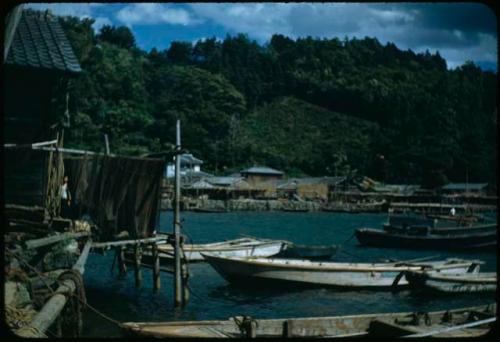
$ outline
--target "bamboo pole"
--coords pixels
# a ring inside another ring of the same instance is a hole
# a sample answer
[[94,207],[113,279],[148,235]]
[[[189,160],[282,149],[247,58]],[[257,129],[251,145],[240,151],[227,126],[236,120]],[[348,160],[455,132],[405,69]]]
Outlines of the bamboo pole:
[[166,241],[168,237],[164,236],[157,236],[159,237],[143,238],[144,239],[129,240],[113,241],[94,243],[92,244],[92,248],[105,248],[115,246],[119,246],[134,245],[138,243],[149,243],[153,242]]
[[43,238],[25,241],[25,245],[27,249],[33,249],[49,245],[63,240],[70,239],[75,239],[81,237],[90,235],[90,232],[80,232],[76,233],[65,233],[51,236]]

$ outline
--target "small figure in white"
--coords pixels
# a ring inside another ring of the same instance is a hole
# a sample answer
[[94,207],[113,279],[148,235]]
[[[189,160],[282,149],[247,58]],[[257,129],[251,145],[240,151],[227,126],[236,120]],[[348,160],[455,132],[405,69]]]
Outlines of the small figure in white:
[[70,215],[71,199],[71,194],[68,187],[68,176],[64,176],[63,181],[63,183],[60,189],[61,205],[61,217],[66,217],[67,219]]
[[456,212],[455,208],[453,206],[450,210],[451,217],[452,216],[454,216]]

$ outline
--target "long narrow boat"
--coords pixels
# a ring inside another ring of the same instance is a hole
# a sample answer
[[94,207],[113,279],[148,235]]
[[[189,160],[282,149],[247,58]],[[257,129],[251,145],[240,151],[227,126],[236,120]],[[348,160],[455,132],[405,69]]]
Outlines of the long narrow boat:
[[426,217],[433,219],[452,221],[454,221],[460,224],[469,224],[479,222],[483,222],[484,220],[484,216],[480,215],[471,215],[473,214],[465,215],[447,215],[431,214],[427,214]]
[[369,246],[384,247],[419,249],[482,249],[496,246],[496,230],[493,231],[489,230],[485,232],[467,232],[459,233],[455,232],[447,234],[443,232],[439,233],[434,233],[427,229],[415,230],[413,234],[392,232],[369,228],[360,228],[355,231],[355,235],[360,244]]
[[[496,304],[491,304],[473,307],[438,311],[424,313],[420,312],[403,312],[321,317],[266,319],[256,319],[246,316],[237,316],[224,320],[161,322],[151,322],[147,323],[131,322],[123,323],[121,327],[124,332],[132,335],[146,337],[171,338],[179,337],[192,338],[221,338],[266,337],[273,338],[293,337],[320,338],[377,336],[392,337],[419,334],[425,334],[440,337],[468,337],[485,335],[491,329],[490,322],[496,319]],[[476,325],[470,328],[463,328],[471,325]]]
[[[286,242],[279,240],[264,240],[249,238],[239,238],[241,239],[230,240],[221,242],[202,244],[184,244],[183,249],[185,256],[188,261],[203,261],[202,253],[218,252],[222,255],[244,257],[266,257],[275,255],[286,248]],[[168,244],[158,245],[158,250],[161,258],[170,259],[174,258],[174,250],[172,245]]]
[[396,226],[384,225],[384,230],[388,232],[403,233],[411,235],[425,234],[448,235],[458,235],[465,234],[469,235],[481,233],[485,233],[496,234],[497,228],[496,222],[491,224],[487,224],[468,226],[458,226],[436,227],[417,226],[401,227]]
[[253,285],[256,281],[279,282],[286,282],[304,285],[327,286],[349,288],[383,289],[400,288],[408,284],[403,276],[405,271],[426,269],[433,272],[454,273],[478,272],[481,261],[475,260],[447,259],[443,261],[412,263],[397,262],[381,263],[357,263],[323,262],[293,259],[261,258],[246,258],[230,257],[204,252],[203,256],[216,271],[227,280],[245,285],[250,283]]
[[430,290],[434,291],[454,293],[461,292],[492,292],[496,291],[497,283],[497,276],[496,272],[486,272],[458,274],[433,274],[423,271],[409,271],[405,273],[405,277],[409,283],[410,288]]

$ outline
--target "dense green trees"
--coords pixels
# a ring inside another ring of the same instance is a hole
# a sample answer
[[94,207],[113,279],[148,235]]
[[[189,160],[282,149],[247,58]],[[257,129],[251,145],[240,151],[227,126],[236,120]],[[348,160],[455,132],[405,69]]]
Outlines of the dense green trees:
[[[310,37],[293,40],[282,35],[274,35],[266,45],[260,45],[243,34],[228,36],[222,41],[213,38],[201,40],[194,44],[187,42],[173,42],[168,50],[154,49],[147,53],[137,48],[132,33],[127,28],[105,26],[95,35],[91,29],[92,19],[61,18],[61,20],[85,72],[72,83],[72,128],[66,144],[102,151],[104,133],[110,135],[113,152],[138,154],[168,149],[174,141],[174,122],[177,117],[183,121],[183,145],[205,161],[211,172],[229,172],[256,163],[283,169],[291,174],[330,175],[349,172],[381,178],[387,177],[386,181],[420,183],[432,186],[451,180],[463,181],[467,172],[470,181],[496,181],[495,141],[496,137],[496,74],[482,71],[471,62],[453,70],[447,70],[445,61],[438,53],[403,51],[391,43],[382,46],[375,38],[353,39],[314,39]],[[383,155],[386,169],[381,173],[379,159]]]

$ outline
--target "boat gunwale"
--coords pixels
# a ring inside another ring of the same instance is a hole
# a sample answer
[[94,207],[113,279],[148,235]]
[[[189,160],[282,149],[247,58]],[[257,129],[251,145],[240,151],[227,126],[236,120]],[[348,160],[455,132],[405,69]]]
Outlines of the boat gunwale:
[[[184,245],[183,249],[185,253],[198,252],[209,251],[214,252],[218,252],[240,250],[244,249],[245,250],[256,248],[262,248],[271,247],[279,245],[282,249],[284,242],[278,241],[272,242],[264,242],[252,244],[235,245],[227,246],[226,245],[208,246],[200,244],[196,245]],[[174,248],[170,245],[165,245],[161,246],[158,246],[158,251],[161,253],[168,253],[173,252]]]
[[433,234],[430,230],[430,234],[424,235],[397,233],[399,232],[388,232],[383,230],[366,227],[355,229],[355,234],[366,234],[364,233],[372,234],[376,234],[379,236],[387,236],[405,239],[430,240],[456,239],[468,239],[472,237],[481,237],[496,236],[498,232],[494,231],[495,232],[476,233],[472,232],[472,234],[447,234],[449,235],[441,234]]
[[[444,274],[434,273],[430,274],[426,272],[418,271],[410,271],[424,276],[426,280],[437,280],[445,282],[457,282],[476,283],[480,283],[484,282],[488,283],[497,281],[497,277],[480,278],[480,276],[475,277],[473,276],[481,273],[466,273],[458,275],[452,274]],[[487,272],[490,274],[497,273],[493,272]],[[468,274],[471,277],[467,277]]]
[[[121,323],[121,328],[127,330],[132,331],[137,333],[142,332],[146,334],[167,337],[179,336],[188,337],[190,335],[175,334],[175,332],[167,333],[160,333],[152,331],[144,331],[143,328],[153,328],[157,327],[174,328],[178,326],[198,326],[202,327],[207,326],[235,325],[234,316],[224,320],[187,321],[148,322],[127,322]],[[376,313],[330,316],[308,317],[275,318],[267,319],[261,319],[257,318],[256,320],[262,323],[266,323],[270,325],[275,324],[282,324],[286,321],[296,321],[300,322],[319,321],[337,321],[353,319],[362,320],[366,320],[374,318],[394,318],[411,317],[418,311],[413,311],[396,312],[380,313]],[[448,313],[457,314],[471,312],[484,312],[490,314],[495,315],[496,311],[496,303],[490,303],[477,306],[444,310],[431,311],[426,313],[431,317],[437,317],[442,316]]]
[[[206,260],[210,262],[210,259],[217,259],[228,262],[237,263],[244,263],[249,265],[270,267],[283,268],[291,270],[293,269],[317,271],[371,272],[399,272],[415,270],[423,270],[426,266],[432,268],[430,270],[440,270],[449,268],[464,267],[476,263],[476,259],[469,262],[467,262],[444,264],[437,266],[427,266],[428,264],[416,264],[413,266],[386,266],[381,263],[374,264],[364,263],[350,263],[349,265],[363,264],[360,267],[344,265],[348,263],[316,262],[309,262],[314,264],[312,265],[301,265],[285,263],[273,263],[272,260],[286,260],[289,262],[295,259],[288,259],[258,258],[261,260],[256,260],[257,258],[224,257],[220,256],[201,253]],[[384,265],[382,266],[366,266],[364,265]],[[342,264],[338,266],[331,264]],[[398,264],[397,262],[395,263],[388,263],[391,264]],[[204,257],[208,255],[208,259]],[[301,260],[302,261],[309,261],[307,260]]]

